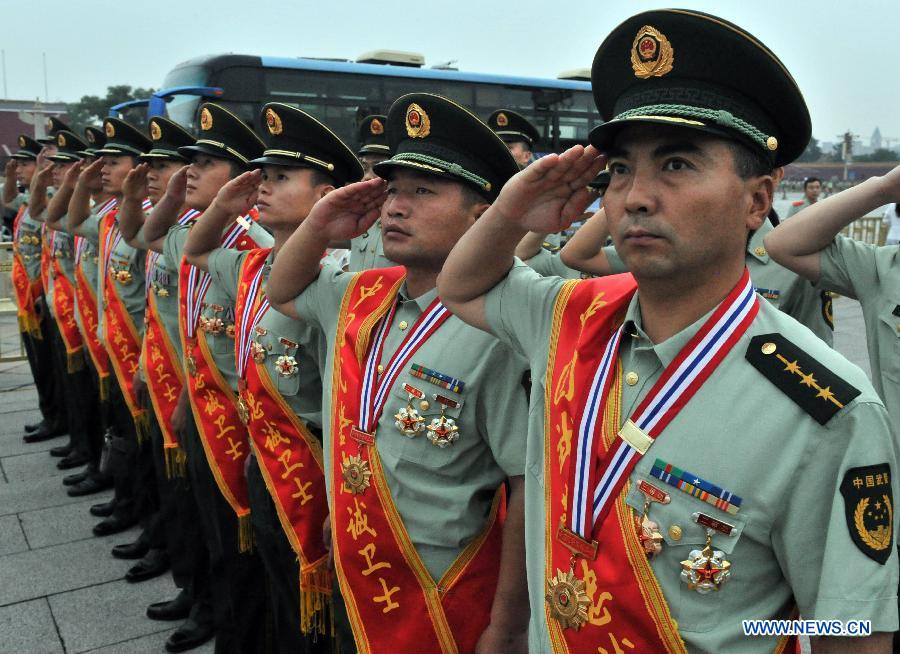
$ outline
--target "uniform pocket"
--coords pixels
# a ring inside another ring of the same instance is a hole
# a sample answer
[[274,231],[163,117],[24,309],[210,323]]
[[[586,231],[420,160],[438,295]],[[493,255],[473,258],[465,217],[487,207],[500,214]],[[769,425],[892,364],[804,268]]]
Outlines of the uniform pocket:
[[[444,466],[455,457],[454,448],[467,446],[464,439],[477,438],[475,434],[467,432],[466,425],[460,423],[460,416],[465,399],[456,394],[417,380],[405,380],[402,374],[394,386],[383,411],[393,424],[395,415],[402,415],[402,411],[407,408],[409,394],[403,390],[403,382],[409,383],[415,388],[424,392],[424,399],[412,398],[411,408],[421,417],[421,427],[415,436],[409,437],[400,433],[396,425],[392,425],[393,430],[392,441],[397,446],[396,453],[398,457],[436,471]],[[445,447],[434,445],[428,437],[429,427],[440,419],[442,406],[446,418],[452,420],[457,428],[458,439]],[[459,404],[455,407],[445,407],[433,398],[436,393],[452,399]]]
[[[880,366],[883,375],[894,382],[900,383],[900,314],[900,298],[893,300],[888,300],[879,312],[879,318],[887,327],[890,333],[880,353]],[[876,334],[869,337],[877,337]]]

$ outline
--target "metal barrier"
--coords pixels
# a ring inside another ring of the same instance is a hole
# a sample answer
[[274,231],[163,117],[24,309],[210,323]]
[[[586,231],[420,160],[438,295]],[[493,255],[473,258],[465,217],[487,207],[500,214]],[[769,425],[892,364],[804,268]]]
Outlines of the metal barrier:
[[841,231],[841,234],[855,240],[874,245],[880,246],[885,244],[888,231],[888,225],[884,224],[881,216],[866,216],[856,220]]
[[[0,362],[20,361],[26,358],[22,339],[19,334],[16,303],[14,298],[12,277],[13,251],[13,242],[0,242]],[[18,342],[18,355],[4,355],[4,346],[12,341]]]

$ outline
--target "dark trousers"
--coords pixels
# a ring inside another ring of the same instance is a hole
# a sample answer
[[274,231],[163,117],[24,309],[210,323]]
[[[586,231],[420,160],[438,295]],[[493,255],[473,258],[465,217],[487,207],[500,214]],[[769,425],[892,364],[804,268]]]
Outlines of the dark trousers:
[[64,406],[68,433],[73,450],[86,456],[90,456],[92,449],[92,441],[96,441],[102,430],[99,409],[99,397],[92,394],[91,372],[85,360],[86,355],[83,350],[73,355],[71,366],[64,341],[58,328],[54,322],[52,348],[55,363],[54,367]]
[[28,331],[21,334],[27,358],[37,390],[39,408],[43,419],[51,431],[64,431],[66,426],[66,419],[64,406],[57,384],[57,379],[54,373],[54,360],[52,352],[52,331],[50,323],[55,322],[47,313],[44,305],[43,314],[39,322],[42,338],[37,340]]
[[299,579],[300,569],[297,557],[281,525],[274,502],[266,486],[256,458],[252,456],[247,473],[248,492],[255,546],[265,569],[269,601],[269,608],[272,618],[274,651],[280,654],[325,654],[331,651],[331,634],[302,634],[300,626],[300,598]]
[[206,458],[197,427],[191,419],[181,442],[186,452],[189,480],[199,511],[204,540],[209,553],[212,600],[217,632],[215,650],[218,654],[254,654],[264,652],[266,639],[266,599],[265,576],[259,556],[255,552],[241,553],[239,549],[239,529],[237,516],[220,492]]
[[121,390],[114,376],[110,380],[110,408],[113,436],[110,446],[110,458],[109,471],[114,481],[116,506],[115,515],[123,519],[143,520],[145,524],[157,505],[155,476],[150,445],[139,445],[135,423]]
[[[95,471],[98,465],[103,445],[104,432],[110,425],[109,410],[109,398],[101,399],[101,381],[97,370],[89,354],[85,351],[85,358],[87,397],[83,410],[96,417],[93,421],[95,429],[89,433],[88,446],[88,454],[91,458],[90,468]],[[110,378],[105,384],[115,383]]]

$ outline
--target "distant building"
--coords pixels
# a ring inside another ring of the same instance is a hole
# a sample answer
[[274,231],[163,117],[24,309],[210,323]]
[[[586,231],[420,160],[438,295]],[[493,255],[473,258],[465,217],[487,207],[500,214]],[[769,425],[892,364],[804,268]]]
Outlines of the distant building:
[[883,141],[880,129],[876,126],[870,140],[870,145],[873,151],[883,148]]
[[44,103],[37,101],[15,100],[0,100],[0,159],[4,159],[18,148],[17,139],[20,134],[25,134],[38,138],[43,138],[46,134],[46,121],[49,116],[57,116],[65,120],[66,110],[66,103]]

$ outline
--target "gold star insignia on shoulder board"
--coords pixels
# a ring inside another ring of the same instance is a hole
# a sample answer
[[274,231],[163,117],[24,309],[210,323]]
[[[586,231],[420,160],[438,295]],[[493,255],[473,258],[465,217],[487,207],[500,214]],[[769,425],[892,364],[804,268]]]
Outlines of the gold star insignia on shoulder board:
[[860,391],[830,371],[821,363],[782,335],[775,333],[755,336],[751,341],[745,356],[756,369],[820,424],[824,425],[841,409],[859,395]]

